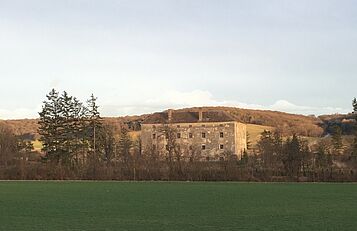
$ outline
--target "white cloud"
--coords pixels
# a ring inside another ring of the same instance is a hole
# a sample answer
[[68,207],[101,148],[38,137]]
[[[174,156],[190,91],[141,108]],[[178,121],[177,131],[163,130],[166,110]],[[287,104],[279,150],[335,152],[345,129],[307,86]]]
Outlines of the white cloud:
[[38,116],[38,111],[40,110],[34,109],[21,108],[12,110],[4,109],[0,109],[0,119],[20,119],[33,118],[37,118]]
[[[231,101],[215,99],[209,91],[197,90],[189,92],[183,92],[175,90],[163,90],[159,96],[145,100],[144,102],[137,103],[133,102],[131,105],[104,106],[105,112],[111,114],[112,116],[119,115],[127,115],[149,113],[160,111],[170,108],[177,109],[185,107],[212,106],[223,106],[236,107],[250,109],[255,109],[279,111],[290,113],[309,115],[312,114],[319,115],[324,114],[345,113],[349,113],[348,109],[329,107],[317,107],[296,105],[286,100],[279,100],[271,105],[264,105],[245,103],[237,101]],[[113,110],[107,110],[111,108]],[[114,112],[117,114],[112,114]]]
[[[197,90],[187,92],[183,92],[175,90],[163,90],[159,95],[142,101],[139,99],[132,100],[128,99],[128,103],[123,102],[115,104],[102,103],[100,109],[103,116],[114,116],[137,115],[156,112],[165,110],[169,108],[176,109],[187,107],[212,106],[225,106],[251,109],[255,109],[279,111],[291,113],[308,115],[313,114],[318,115],[322,114],[349,113],[348,109],[329,107],[317,107],[296,105],[286,100],[279,100],[271,105],[264,105],[244,103],[237,101],[216,100],[209,91]],[[34,109],[21,108],[13,110],[4,109],[0,109],[0,119],[13,119],[34,118],[38,118],[38,113],[41,109],[41,105],[39,105]]]

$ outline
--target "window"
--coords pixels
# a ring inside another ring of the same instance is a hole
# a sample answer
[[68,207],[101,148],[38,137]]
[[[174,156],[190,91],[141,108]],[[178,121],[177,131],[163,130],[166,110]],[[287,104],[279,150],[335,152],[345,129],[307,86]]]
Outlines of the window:
[[152,128],[155,129],[156,127],[157,126],[153,125]]
[[154,145],[152,146],[153,150],[156,150],[156,145]]
[[223,127],[225,125],[221,124],[220,123],[220,127]]
[[205,124],[202,124],[202,127],[205,127]]
[[153,139],[156,139],[156,134],[154,134],[152,135]]
[[224,138],[224,133],[222,132],[220,132],[220,138]]
[[192,128],[192,125],[189,125],[189,128]]
[[206,138],[206,133],[203,133],[201,134],[202,138]]
[[180,128],[180,125],[177,125],[177,128]]
[[180,139],[181,137],[181,133],[177,133],[177,138]]
[[190,149],[192,152],[193,148],[191,144],[189,147],[189,151]]
[[193,134],[191,133],[189,133],[189,138],[192,139],[193,138]]
[[202,145],[202,150],[206,150],[206,145]]
[[220,146],[221,151],[222,150],[224,149],[224,145],[222,143]]

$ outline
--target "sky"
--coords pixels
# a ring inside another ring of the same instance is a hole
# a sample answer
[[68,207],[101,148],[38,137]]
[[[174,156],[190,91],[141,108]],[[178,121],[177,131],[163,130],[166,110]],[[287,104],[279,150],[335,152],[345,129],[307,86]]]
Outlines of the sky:
[[79,0],[0,0],[0,119],[36,118],[47,93],[53,88],[66,91],[84,101],[93,93],[97,96],[102,116],[118,116],[150,113],[167,109],[197,106],[229,106],[269,110],[275,110],[308,115],[314,115],[351,112],[351,99],[357,96],[357,1],[342,0],[301,0],[297,1],[269,0]]

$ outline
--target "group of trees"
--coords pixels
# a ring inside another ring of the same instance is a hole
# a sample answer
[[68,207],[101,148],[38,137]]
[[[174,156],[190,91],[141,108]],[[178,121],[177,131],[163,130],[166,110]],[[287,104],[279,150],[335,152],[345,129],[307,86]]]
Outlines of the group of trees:
[[328,144],[320,142],[316,150],[311,149],[307,141],[295,135],[284,139],[279,132],[264,131],[262,134],[257,146],[258,148],[258,152],[256,156],[261,162],[261,168],[270,176],[280,177],[278,176],[286,176],[292,179],[298,179],[299,177],[306,176],[308,172],[315,172],[320,169],[328,168],[332,165],[331,154],[326,151],[327,145]]
[[92,95],[85,105],[76,98],[68,95],[68,93],[64,92],[60,95],[57,91],[53,90],[47,95],[47,99],[43,104],[42,110],[40,113],[39,128],[39,132],[43,146],[43,151],[45,154],[45,159],[54,163],[69,164],[76,164],[87,159],[87,157],[94,158],[102,151],[102,147],[96,144],[100,133],[102,136],[102,125],[101,120],[96,103],[96,98]]
[[137,142],[133,142],[126,127],[122,126],[120,130],[120,135],[116,137],[113,127],[104,123],[98,110],[97,99],[92,95],[85,105],[76,98],[71,96],[66,92],[60,94],[53,89],[47,96],[47,100],[43,102],[43,107],[40,113],[39,128],[39,132],[43,146],[42,150],[45,154],[43,160],[49,163],[76,170],[81,168],[85,168],[92,173],[92,177],[98,174],[98,170],[103,166],[109,167],[114,161],[121,161],[126,165],[132,161],[132,150],[140,152],[136,146],[138,146]]

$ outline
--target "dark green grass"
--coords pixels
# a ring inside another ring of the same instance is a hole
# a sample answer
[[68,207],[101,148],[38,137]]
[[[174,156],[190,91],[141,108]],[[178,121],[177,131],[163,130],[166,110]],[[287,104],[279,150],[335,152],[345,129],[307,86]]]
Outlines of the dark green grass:
[[357,230],[357,185],[353,184],[272,184],[238,183],[136,183],[94,182],[0,182],[0,230],[127,230],[265,230]]

